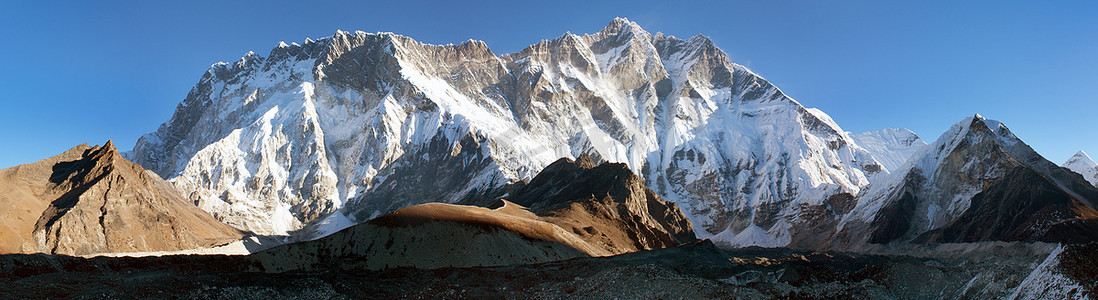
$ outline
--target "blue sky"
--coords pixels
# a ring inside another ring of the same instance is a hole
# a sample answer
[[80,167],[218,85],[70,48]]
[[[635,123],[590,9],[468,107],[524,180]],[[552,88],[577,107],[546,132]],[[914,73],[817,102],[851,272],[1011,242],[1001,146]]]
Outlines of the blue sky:
[[306,3],[297,1],[196,1],[86,2],[6,1],[0,5],[0,126],[0,168],[47,158],[80,143],[100,144],[112,138],[123,151],[132,147],[137,138],[169,119],[175,107],[213,62],[234,61],[249,50],[265,55],[278,43],[329,36],[337,30],[392,31],[429,43],[457,43],[471,38],[485,41],[499,55],[566,32],[587,33],[598,31],[616,16],[628,17],[650,31],[687,37],[700,33],[708,36],[737,62],[766,77],[804,105],[823,109],[846,130],[855,132],[890,127],[908,127],[930,142],[956,121],[976,113],[1005,122],[1021,139],[1058,164],[1080,149],[1098,155],[1098,133],[1094,116],[1098,103],[1098,2],[996,1],[992,2],[922,1],[907,3],[798,1],[658,2],[631,1],[614,3],[503,1],[420,2],[416,1]]

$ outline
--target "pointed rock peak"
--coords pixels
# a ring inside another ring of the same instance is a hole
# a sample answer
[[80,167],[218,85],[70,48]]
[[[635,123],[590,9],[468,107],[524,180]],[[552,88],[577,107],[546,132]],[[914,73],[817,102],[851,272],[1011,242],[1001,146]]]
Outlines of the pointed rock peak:
[[599,32],[610,35],[627,33],[631,33],[644,32],[644,31],[638,24],[627,19],[622,17],[616,17],[605,27]]
[[113,140],[108,140],[104,145],[93,147],[88,151],[85,157],[96,164],[113,164],[117,158],[121,156],[113,142]]
[[1091,168],[1098,167],[1098,163],[1095,162],[1088,154],[1081,150],[1080,150],[1070,158],[1062,165],[1065,167],[1071,167],[1076,166],[1087,167]]
[[455,46],[458,53],[468,58],[475,58],[494,57],[496,56],[487,45],[484,41],[478,40],[470,39]]
[[691,41],[709,44],[713,44],[710,38],[700,33],[695,35],[689,39]]
[[963,121],[958,123],[958,125],[967,125],[968,132],[978,132],[986,130],[995,135],[1001,137],[1013,137],[1001,122],[987,118],[979,114],[976,114],[972,117],[967,118]]
[[580,167],[584,169],[591,169],[597,167],[597,165],[590,155],[586,153],[583,153],[576,159],[575,163]]
[[985,118],[979,114],[975,114],[971,119],[970,126],[972,128],[987,127],[987,126],[984,122]]

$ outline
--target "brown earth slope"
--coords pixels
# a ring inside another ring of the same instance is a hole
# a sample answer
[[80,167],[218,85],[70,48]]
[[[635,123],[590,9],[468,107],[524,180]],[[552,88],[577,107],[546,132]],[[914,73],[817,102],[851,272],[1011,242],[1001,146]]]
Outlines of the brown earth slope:
[[0,253],[43,253],[77,255],[102,253],[170,251],[207,247],[225,244],[240,239],[241,233],[217,221],[213,217],[182,198],[171,185],[156,175],[125,159],[117,151],[109,140],[105,145],[92,147],[85,144],[73,148],[59,155],[40,161],[0,170]]
[[596,167],[589,156],[583,155],[579,160],[561,159],[545,169],[527,185],[517,191],[513,198],[532,207],[525,207],[501,198],[487,208],[473,206],[433,203],[405,208],[344,230],[318,240],[281,246],[251,255],[269,272],[296,270],[315,270],[336,266],[343,268],[387,269],[397,267],[435,268],[450,267],[495,266],[536,263],[590,256],[606,256],[643,250],[666,248],[696,240],[690,223],[676,206],[657,197],[623,164],[604,164]]

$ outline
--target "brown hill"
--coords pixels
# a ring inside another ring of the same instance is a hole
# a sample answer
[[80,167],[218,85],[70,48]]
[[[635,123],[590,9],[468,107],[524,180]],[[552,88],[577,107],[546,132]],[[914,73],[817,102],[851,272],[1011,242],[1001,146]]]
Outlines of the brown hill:
[[105,145],[93,147],[83,144],[56,156],[36,162],[0,170],[0,224],[0,253],[45,253],[75,255],[86,255],[100,253],[169,251],[199,248],[225,244],[239,239],[241,234],[185,200],[163,179],[122,157],[109,140]]
[[637,251],[670,247],[695,240],[690,223],[676,206],[657,197],[623,164],[604,164],[597,167],[585,154],[577,161],[561,159],[545,169],[527,185],[517,191],[513,199],[527,204],[531,209],[502,199],[487,207],[432,203],[405,208],[344,230],[318,240],[281,246],[251,255],[268,271],[309,270],[337,266],[344,268],[384,269],[398,267],[434,268],[451,267],[495,266],[536,263],[590,256],[606,256]]

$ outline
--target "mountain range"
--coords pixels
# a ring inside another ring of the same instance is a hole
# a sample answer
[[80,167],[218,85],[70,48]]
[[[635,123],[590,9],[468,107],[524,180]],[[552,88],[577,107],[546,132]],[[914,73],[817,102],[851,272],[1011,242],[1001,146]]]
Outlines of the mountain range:
[[[236,62],[213,64],[158,130],[142,136],[131,151],[118,152],[110,141],[101,146],[80,145],[57,156],[0,171],[0,252],[87,256],[141,253],[229,253],[229,246],[247,244],[244,256],[141,258],[148,272],[199,262],[223,263],[226,269],[204,267],[202,275],[252,278],[261,272],[323,277],[340,272],[414,272],[393,270],[445,270],[480,280],[484,269],[550,265],[562,281],[584,273],[566,266],[570,263],[627,272],[683,272],[747,289],[756,297],[933,297],[910,290],[932,280],[941,297],[1086,297],[1098,275],[1071,264],[1097,261],[1090,251],[1098,237],[1098,165],[1081,151],[1060,167],[1044,158],[998,121],[977,115],[961,120],[929,144],[908,129],[892,128],[860,133],[846,132],[825,112],[805,106],[731,58],[701,34],[686,39],[646,31],[632,21],[618,17],[593,35],[567,33],[508,54],[496,54],[481,40],[436,46],[394,33],[338,32],[327,38],[277,45],[265,56],[250,51]],[[26,264],[61,265],[55,258],[83,268],[109,268],[126,260],[70,261],[66,258],[10,256],[0,261],[0,277],[24,278]],[[693,260],[713,262],[710,269],[685,268]],[[921,282],[893,280],[917,272]],[[837,288],[805,287],[822,282],[838,284]]]

